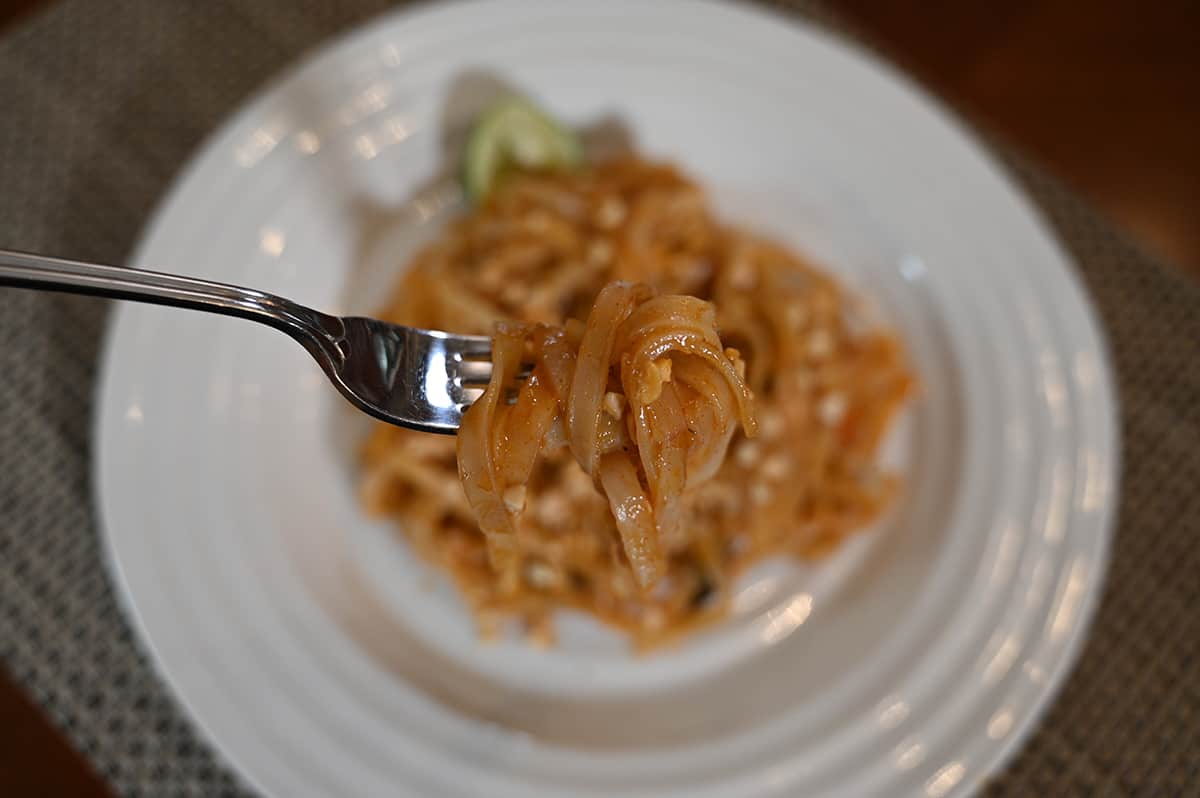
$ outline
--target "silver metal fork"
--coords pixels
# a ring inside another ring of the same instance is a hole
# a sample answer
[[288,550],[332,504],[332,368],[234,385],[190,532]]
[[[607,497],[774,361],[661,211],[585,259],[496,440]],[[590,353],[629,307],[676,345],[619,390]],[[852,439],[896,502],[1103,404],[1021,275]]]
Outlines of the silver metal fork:
[[251,289],[151,271],[72,261],[0,249],[0,285],[68,292],[201,310],[253,320],[287,333],[307,350],[342,394],[358,408],[382,420],[408,428],[437,433],[453,433],[458,429],[463,411],[481,392],[491,375],[490,339],[407,327],[361,317],[342,317],[325,314],[278,296]]

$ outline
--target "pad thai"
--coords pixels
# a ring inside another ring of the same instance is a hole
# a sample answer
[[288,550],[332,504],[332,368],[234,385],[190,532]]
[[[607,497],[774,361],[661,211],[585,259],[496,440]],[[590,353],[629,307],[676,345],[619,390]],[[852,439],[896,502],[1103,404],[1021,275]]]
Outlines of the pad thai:
[[[466,413],[456,440],[378,424],[363,450],[362,496],[370,512],[395,519],[416,552],[451,576],[487,638],[514,622],[538,642],[552,643],[556,610],[581,610],[626,633],[639,650],[661,645],[726,613],[737,576],[769,556],[818,559],[879,516],[897,493],[898,479],[875,464],[881,442],[914,384],[898,339],[886,330],[865,328],[840,284],[793,250],[716,219],[700,186],[672,166],[628,156],[586,165],[568,143],[543,141],[539,163],[500,162],[504,142],[477,142],[468,155],[467,187],[476,206],[416,255],[380,316],[389,322],[493,337],[493,372],[487,389]],[[541,116],[516,106],[544,128],[543,139],[561,132]]]

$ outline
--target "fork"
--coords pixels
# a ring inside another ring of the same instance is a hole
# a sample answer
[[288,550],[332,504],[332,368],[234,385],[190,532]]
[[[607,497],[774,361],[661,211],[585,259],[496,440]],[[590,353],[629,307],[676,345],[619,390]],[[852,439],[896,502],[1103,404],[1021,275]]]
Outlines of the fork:
[[397,325],[370,318],[329,315],[276,295],[242,287],[139,269],[80,262],[0,249],[0,285],[60,291],[207,311],[256,321],[288,334],[306,349],[341,393],[357,408],[386,422],[422,431],[453,434],[458,429],[464,409],[481,394],[491,375],[490,341],[487,337],[452,334]]

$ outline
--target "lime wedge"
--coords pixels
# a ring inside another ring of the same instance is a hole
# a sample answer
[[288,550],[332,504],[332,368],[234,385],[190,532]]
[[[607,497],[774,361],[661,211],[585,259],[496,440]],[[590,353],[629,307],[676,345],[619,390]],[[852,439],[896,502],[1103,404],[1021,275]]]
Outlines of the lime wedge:
[[541,170],[565,169],[578,165],[582,158],[581,144],[574,134],[526,100],[513,98],[499,102],[484,113],[475,124],[468,139],[464,161],[464,184],[468,196],[474,204],[483,201],[504,174],[512,169]]

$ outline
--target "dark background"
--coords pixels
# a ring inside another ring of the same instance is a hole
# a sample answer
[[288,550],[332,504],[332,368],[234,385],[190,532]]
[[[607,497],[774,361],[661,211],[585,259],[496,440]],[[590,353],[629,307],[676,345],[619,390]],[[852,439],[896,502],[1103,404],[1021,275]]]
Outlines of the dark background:
[[[850,26],[968,119],[1058,175],[1124,228],[1146,249],[1200,280],[1200,0],[825,0]],[[105,796],[108,791],[24,693],[0,671],[0,796]],[[0,36],[13,25],[56,0],[0,0]]]

